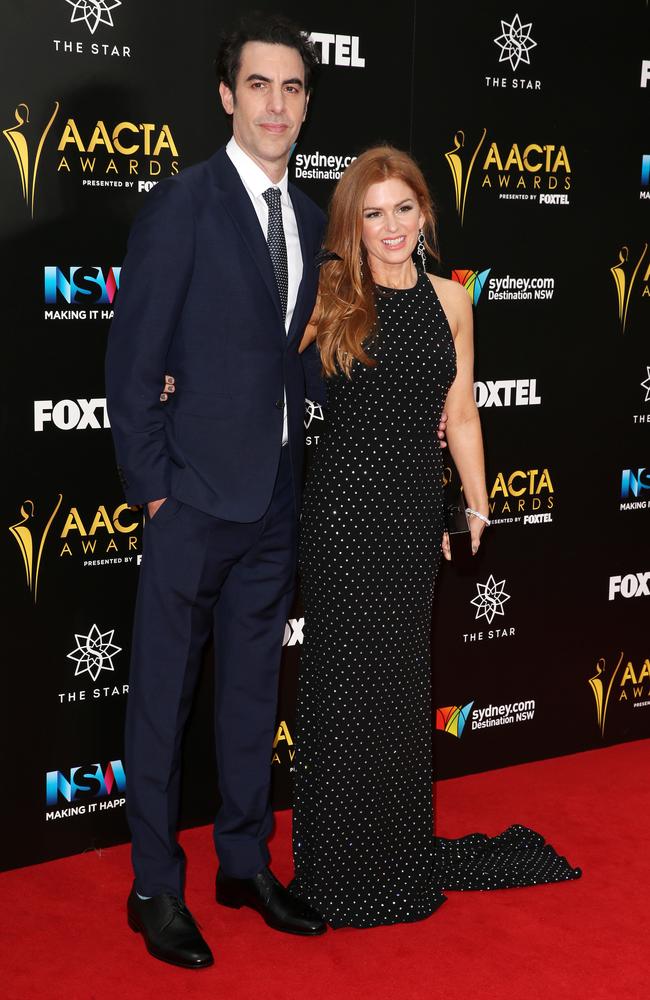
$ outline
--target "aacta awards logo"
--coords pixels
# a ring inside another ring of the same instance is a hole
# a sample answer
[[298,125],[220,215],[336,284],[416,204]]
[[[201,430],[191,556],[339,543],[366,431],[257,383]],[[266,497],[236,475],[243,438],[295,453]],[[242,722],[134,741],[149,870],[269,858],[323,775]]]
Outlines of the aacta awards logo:
[[57,100],[48,116],[35,128],[29,105],[22,101],[14,111],[15,123],[2,130],[15,156],[23,197],[34,219],[38,175],[42,181],[44,166],[42,160],[46,145],[49,150],[55,142],[56,162],[49,160],[47,170],[78,180],[82,186],[97,188],[103,187],[148,190],[162,177],[177,174],[179,169],[179,153],[169,124],[121,121],[114,124],[101,119],[83,121],[68,117],[57,137],[52,127],[61,109]]
[[625,333],[628,319],[628,311],[634,294],[634,298],[650,298],[650,258],[646,261],[648,246],[647,241],[637,254],[632,253],[627,245],[623,245],[618,252],[618,260],[610,269],[616,288],[618,304],[618,315],[621,333]]
[[16,160],[23,197],[30,211],[31,217],[34,218],[38,171],[45,142],[61,106],[56,102],[48,120],[40,129],[36,128],[30,120],[30,107],[22,101],[16,108],[14,114],[16,124],[4,129],[3,134],[11,147]]
[[284,763],[293,764],[295,759],[296,751],[292,736],[286,721],[280,721],[272,746],[272,764],[280,764]]
[[[120,503],[112,511],[104,504],[82,512],[77,506],[63,508],[63,494],[59,493],[54,505],[41,505],[30,499],[24,500],[20,507],[20,519],[8,529],[17,543],[23,563],[26,585],[36,603],[38,599],[40,577],[47,542],[50,541],[49,552],[53,546],[53,538],[58,536],[58,559],[80,561],[85,568],[112,565],[136,564],[140,563],[142,514],[134,511],[125,503]],[[65,518],[61,524],[64,510]],[[59,523],[53,528],[55,520]]]
[[493,141],[486,144],[487,128],[483,128],[481,136],[473,147],[466,145],[465,131],[460,130],[454,135],[453,148],[444,154],[452,174],[455,190],[456,210],[463,224],[470,183],[492,193],[502,200],[517,200],[549,205],[568,205],[571,186],[571,168],[568,154],[565,145],[529,143],[523,146],[515,142],[508,146]]
[[551,523],[555,499],[554,487],[548,468],[518,469],[508,473],[498,472],[489,494],[489,502],[490,516],[493,523],[506,524],[518,523],[528,525]]
[[646,657],[636,665],[629,658],[621,674],[625,656],[622,650],[613,670],[608,669],[606,658],[602,657],[597,661],[595,674],[588,679],[594,697],[597,723],[602,737],[604,738],[610,700],[613,693],[616,702],[625,703],[635,709],[650,706],[650,659]]

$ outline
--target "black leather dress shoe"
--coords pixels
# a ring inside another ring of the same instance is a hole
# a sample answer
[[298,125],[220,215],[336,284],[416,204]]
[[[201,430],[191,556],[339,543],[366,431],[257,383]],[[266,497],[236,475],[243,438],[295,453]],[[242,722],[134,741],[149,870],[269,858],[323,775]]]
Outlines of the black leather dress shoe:
[[145,900],[139,898],[133,886],[127,902],[127,921],[132,930],[142,934],[149,953],[156,958],[174,965],[190,969],[198,969],[210,966],[214,961],[212,953],[199,931],[193,917],[182,901],[171,893],[162,893]]
[[287,889],[280,883],[269,869],[265,868],[256,876],[246,879],[239,879],[226,876],[220,869],[217,874],[216,885],[216,901],[222,905],[238,909],[247,906],[257,911],[269,926],[280,931],[302,935],[320,935],[326,931],[326,925],[318,913],[305,903],[291,895]]

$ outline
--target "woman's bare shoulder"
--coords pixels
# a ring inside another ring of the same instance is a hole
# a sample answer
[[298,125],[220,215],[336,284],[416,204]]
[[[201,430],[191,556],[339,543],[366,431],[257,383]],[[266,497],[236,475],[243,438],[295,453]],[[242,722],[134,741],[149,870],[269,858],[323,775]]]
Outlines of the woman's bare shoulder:
[[443,297],[447,298],[451,301],[463,301],[463,297],[468,298],[467,293],[463,286],[457,281],[445,278],[438,275],[428,274],[428,277],[439,297]]
[[471,303],[466,290],[459,282],[436,275],[430,274],[428,276],[437,294],[450,326],[455,336],[461,322],[471,311]]

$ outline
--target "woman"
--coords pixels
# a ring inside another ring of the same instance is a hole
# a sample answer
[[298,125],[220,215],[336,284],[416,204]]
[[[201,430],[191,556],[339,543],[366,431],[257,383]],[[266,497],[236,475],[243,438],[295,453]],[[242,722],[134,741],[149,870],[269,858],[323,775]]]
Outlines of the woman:
[[[327,379],[328,417],[307,481],[302,513],[300,562],[306,625],[299,683],[294,834],[295,877],[291,890],[316,908],[331,925],[364,927],[425,918],[444,901],[442,889],[495,887],[574,878],[580,875],[532,832],[518,826],[491,840],[478,834],[458,841],[434,840],[432,806],[432,709],[430,685],[430,628],[434,583],[441,552],[451,558],[443,518],[443,461],[436,430],[443,405],[448,413],[447,440],[465,491],[474,553],[489,519],[480,424],[473,394],[472,309],[466,292],[459,284],[425,273],[425,249],[437,258],[435,222],[423,174],[407,155],[387,146],[367,150],[347,169],[333,194],[317,306],[300,348],[316,339]],[[412,261],[415,248],[422,259],[418,269]]]

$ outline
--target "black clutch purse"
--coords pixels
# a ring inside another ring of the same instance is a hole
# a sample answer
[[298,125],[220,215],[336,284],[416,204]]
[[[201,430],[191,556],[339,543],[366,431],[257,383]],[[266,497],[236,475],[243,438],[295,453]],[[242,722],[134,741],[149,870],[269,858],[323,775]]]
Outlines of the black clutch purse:
[[460,568],[469,566],[473,559],[471,534],[467,515],[465,511],[464,497],[461,492],[455,500],[448,502],[445,513],[446,528],[449,538],[452,561]]

